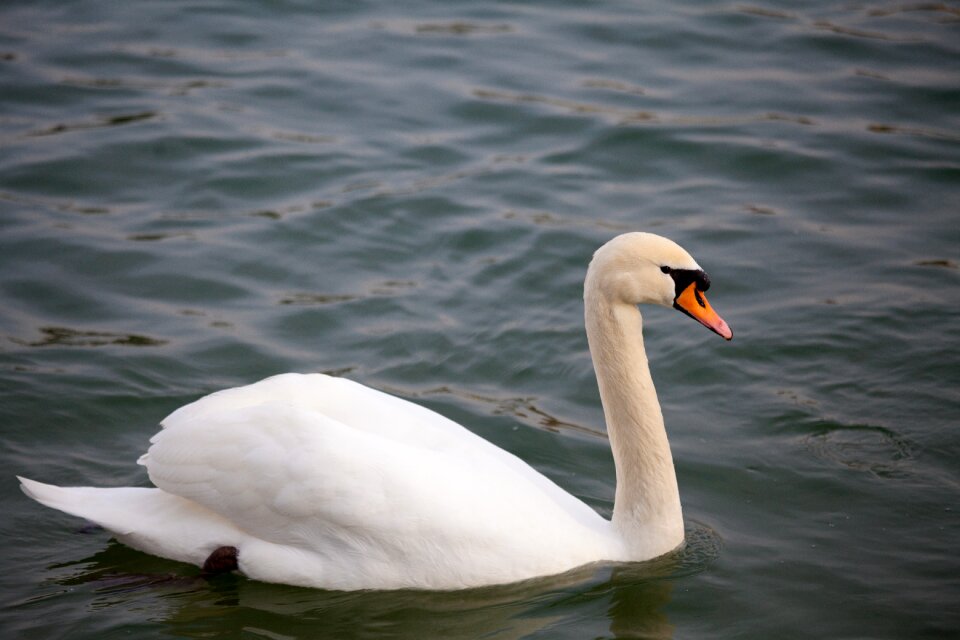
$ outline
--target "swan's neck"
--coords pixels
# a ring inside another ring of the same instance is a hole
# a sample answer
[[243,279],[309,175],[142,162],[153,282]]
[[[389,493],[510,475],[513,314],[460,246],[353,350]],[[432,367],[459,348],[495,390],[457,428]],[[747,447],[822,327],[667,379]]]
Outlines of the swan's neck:
[[587,335],[596,373],[615,465],[617,482],[612,524],[626,546],[627,554],[634,559],[647,559],[666,553],[683,542],[683,523],[675,470],[659,404],[647,361],[642,334],[642,317],[635,306],[609,300],[600,294],[585,297]]

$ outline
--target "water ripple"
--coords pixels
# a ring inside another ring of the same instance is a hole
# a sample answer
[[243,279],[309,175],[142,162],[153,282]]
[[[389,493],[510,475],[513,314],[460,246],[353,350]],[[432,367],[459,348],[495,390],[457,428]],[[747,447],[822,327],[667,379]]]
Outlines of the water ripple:
[[130,124],[157,118],[161,115],[152,111],[140,112],[101,117],[94,120],[69,123],[61,123],[27,133],[26,135],[35,137],[59,134],[82,130]]
[[63,346],[74,347],[93,347],[117,345],[121,346],[144,347],[152,347],[165,345],[168,341],[137,334],[120,334],[111,332],[80,330],[63,327],[41,327],[40,332],[43,336],[40,340],[32,341],[27,341],[17,338],[9,338],[15,343],[31,347]]
[[854,470],[865,471],[882,478],[893,478],[904,477],[907,473],[905,465],[912,459],[915,445],[901,435],[887,428],[874,425],[852,425],[824,422],[817,426],[815,432],[805,437],[805,443],[815,455],[829,461],[837,463]]

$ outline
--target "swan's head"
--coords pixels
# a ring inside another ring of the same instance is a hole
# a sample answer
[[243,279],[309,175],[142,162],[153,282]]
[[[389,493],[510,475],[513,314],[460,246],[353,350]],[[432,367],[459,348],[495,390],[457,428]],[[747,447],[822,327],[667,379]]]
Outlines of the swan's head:
[[588,271],[585,287],[585,297],[589,304],[591,295],[600,295],[611,301],[634,305],[646,303],[675,308],[688,315],[727,340],[732,339],[732,332],[724,320],[712,309],[704,294],[710,286],[709,278],[687,251],[671,240],[651,233],[633,232],[615,237],[596,251]]

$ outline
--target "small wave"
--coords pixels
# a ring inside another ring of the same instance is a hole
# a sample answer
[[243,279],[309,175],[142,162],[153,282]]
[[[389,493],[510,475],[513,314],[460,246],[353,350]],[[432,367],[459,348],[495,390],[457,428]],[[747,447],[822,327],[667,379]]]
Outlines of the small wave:
[[89,129],[125,125],[156,118],[159,114],[154,111],[139,112],[103,117],[90,121],[67,123],[61,123],[31,132],[26,135],[33,137],[47,136]]
[[282,305],[311,306],[320,306],[352,301],[358,298],[352,295],[332,294],[325,294],[305,293],[301,292],[299,293],[292,293],[282,298],[278,303]]
[[109,332],[91,331],[83,331],[62,327],[41,327],[40,331],[42,335],[41,339],[33,341],[26,341],[15,338],[9,338],[15,343],[32,347],[59,346],[82,347],[92,347],[112,345],[141,347],[150,346],[161,346],[167,344],[167,341],[136,334],[122,334]]

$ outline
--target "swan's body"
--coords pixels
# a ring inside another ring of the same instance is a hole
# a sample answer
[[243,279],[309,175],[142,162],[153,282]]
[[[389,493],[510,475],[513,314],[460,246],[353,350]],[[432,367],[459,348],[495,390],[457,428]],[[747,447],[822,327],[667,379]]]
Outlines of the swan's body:
[[98,523],[131,547],[170,559],[201,565],[216,548],[235,547],[238,569],[251,579],[333,589],[452,589],[509,582],[562,572],[590,562],[644,560],[665,554],[683,543],[683,522],[672,458],[644,351],[638,303],[677,304],[729,340],[729,328],[702,302],[703,311],[682,306],[684,295],[701,297],[708,282],[691,257],[676,244],[652,234],[621,235],[596,252],[585,285],[586,325],[617,469],[617,490],[611,522],[516,457],[430,410],[350,381],[317,374],[282,374],[248,386],[216,392],[172,413],[141,460],[156,488],[63,488],[22,479],[23,491],[43,504]]

